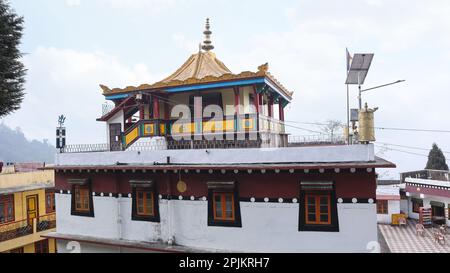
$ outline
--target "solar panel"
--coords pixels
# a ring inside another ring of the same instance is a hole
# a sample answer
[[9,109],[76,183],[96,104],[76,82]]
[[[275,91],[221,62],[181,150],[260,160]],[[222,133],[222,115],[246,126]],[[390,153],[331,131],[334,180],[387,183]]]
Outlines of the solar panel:
[[369,69],[374,56],[374,54],[370,53],[371,54],[367,53],[368,54],[355,54],[353,57],[350,69],[347,77],[346,84],[364,84],[365,79],[367,75]]

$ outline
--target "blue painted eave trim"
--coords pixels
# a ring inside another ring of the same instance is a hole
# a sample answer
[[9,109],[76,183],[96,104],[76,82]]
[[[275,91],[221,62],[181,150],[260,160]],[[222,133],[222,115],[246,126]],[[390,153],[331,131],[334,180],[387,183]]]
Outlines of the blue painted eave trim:
[[[257,78],[253,79],[232,81],[213,83],[208,83],[196,85],[175,87],[166,89],[163,90],[169,93],[186,92],[192,91],[219,88],[247,85],[258,84],[265,84],[267,85],[282,97],[288,102],[292,101],[287,96],[265,77],[260,77],[262,78]],[[108,100],[114,100],[127,98],[131,93],[127,93],[125,94],[121,94],[106,96],[104,97]]]
[[198,90],[206,89],[210,89],[227,87],[243,85],[247,85],[264,83],[265,82],[264,78],[255,78],[257,79],[242,80],[236,81],[232,81],[213,83],[199,84],[201,85],[185,86],[177,87],[165,89],[165,91],[170,92],[168,93],[182,92]]
[[126,98],[130,95],[128,94],[116,94],[118,95],[105,96],[105,99],[109,100],[113,100]]

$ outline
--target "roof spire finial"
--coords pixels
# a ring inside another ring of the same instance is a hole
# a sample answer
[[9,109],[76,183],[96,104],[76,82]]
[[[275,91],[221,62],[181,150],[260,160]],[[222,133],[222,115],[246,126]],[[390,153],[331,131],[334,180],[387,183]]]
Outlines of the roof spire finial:
[[212,33],[210,30],[210,27],[209,18],[207,18],[206,21],[205,31],[203,32],[205,36],[205,38],[203,42],[202,49],[206,51],[209,51],[215,48],[214,47],[212,44],[210,37]]

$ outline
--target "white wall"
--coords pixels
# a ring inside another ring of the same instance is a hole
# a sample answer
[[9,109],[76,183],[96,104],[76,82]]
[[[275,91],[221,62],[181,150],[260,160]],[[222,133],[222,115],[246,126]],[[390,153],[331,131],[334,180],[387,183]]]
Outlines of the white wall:
[[[131,220],[131,198],[94,197],[95,218],[72,216],[70,212],[70,204],[71,194],[56,194],[57,218],[57,232],[65,234],[92,236],[104,238],[132,240],[147,242],[153,242],[161,240],[167,242],[171,231],[176,244],[191,247],[231,251],[250,252],[367,252],[366,245],[372,241],[377,241],[376,204],[337,204],[340,232],[298,232],[298,223],[299,205],[291,203],[257,203],[241,202],[242,228],[228,227],[208,227],[207,222],[207,201],[189,201],[171,200],[170,231],[169,226],[168,207],[169,201],[160,199],[160,209],[161,223],[144,222]],[[120,218],[118,208],[120,203]],[[121,224],[117,223],[121,218]]]
[[110,124],[119,123],[121,124],[121,130],[123,133],[124,129],[124,114],[123,110],[121,110],[117,113],[111,118],[106,122],[106,135],[108,146],[110,143],[110,135],[109,126]]
[[57,220],[57,231],[66,233],[67,234],[80,234],[80,230],[83,235],[90,236],[94,236],[102,238],[118,238],[117,215],[117,199],[110,197],[93,197],[94,203],[94,211],[95,217],[84,217],[71,215],[71,194],[62,194],[56,193],[55,196]]
[[401,199],[400,202],[400,210],[405,213],[408,214],[409,208],[410,205],[408,200],[406,199]]
[[[120,247],[111,246],[85,243],[84,242],[79,244],[80,248],[79,247],[79,252],[74,252],[77,253],[132,253],[139,253],[148,252],[143,250],[137,249],[132,249]],[[73,247],[70,243],[72,242],[70,241],[57,239],[57,245],[58,253],[71,253],[74,251]]]
[[392,214],[399,214],[400,212],[400,200],[388,200],[388,214],[377,214],[377,222],[383,224],[391,224],[392,216]]
[[75,153],[58,153],[56,156],[56,165],[67,165],[71,166],[75,165],[114,165],[118,162],[133,164],[155,162],[162,164],[167,163],[167,156],[170,156],[172,164],[242,164],[271,163],[314,162],[318,163],[341,162],[366,162],[375,160],[373,143],[366,145],[350,145],[302,147],[276,148],[264,149],[266,148],[226,149],[210,149],[208,154],[203,150],[154,150],[107,152]]
[[142,150],[142,147],[146,147],[146,149],[161,150],[167,150],[167,141],[165,137],[142,137],[144,138],[140,138],[133,143],[132,145],[127,148],[127,150],[132,151]]

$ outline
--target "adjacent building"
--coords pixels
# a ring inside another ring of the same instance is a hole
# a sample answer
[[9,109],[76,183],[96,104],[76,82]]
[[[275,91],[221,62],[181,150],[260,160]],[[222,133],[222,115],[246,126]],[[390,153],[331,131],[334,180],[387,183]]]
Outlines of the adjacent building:
[[445,224],[450,225],[449,213],[450,205],[450,174],[448,171],[434,170],[421,170],[417,171],[407,172],[401,174],[401,180],[405,185],[405,194],[408,201],[407,204],[408,217],[415,219],[420,219],[420,208],[431,208],[432,222],[436,224]]
[[400,192],[402,188],[399,180],[378,180],[377,183],[376,197],[377,201],[377,219],[378,223],[383,224],[392,224],[393,216],[395,221],[396,216],[405,212],[401,210],[401,196]]
[[294,95],[269,73],[267,64],[261,65],[256,72],[232,73],[212,52],[211,33],[208,21],[202,47],[194,54],[172,75],[156,83],[124,88],[110,88],[102,86],[104,97],[113,103],[98,120],[106,123],[107,139],[105,144],[64,146],[56,156],[55,172],[57,223],[57,230],[45,236],[57,240],[58,252],[68,251],[68,246],[78,245],[81,252],[176,252],[180,251],[275,252],[368,252],[367,245],[377,240],[376,173],[377,168],[391,168],[395,165],[374,155],[374,144],[346,145],[342,142],[310,146],[306,144],[290,147],[285,129],[284,110]]
[[55,231],[56,219],[55,213],[54,180],[54,172],[51,170],[39,170],[39,168],[44,168],[44,164],[29,163],[31,164],[0,164],[1,171],[0,176],[0,252],[21,253],[52,253],[56,252],[56,243],[54,239],[47,239],[41,236],[51,232]]

